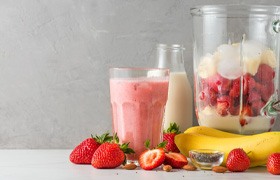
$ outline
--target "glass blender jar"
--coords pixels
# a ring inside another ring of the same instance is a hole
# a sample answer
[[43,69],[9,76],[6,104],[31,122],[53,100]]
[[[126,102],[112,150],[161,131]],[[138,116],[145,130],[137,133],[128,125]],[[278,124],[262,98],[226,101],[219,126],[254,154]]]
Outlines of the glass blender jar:
[[253,134],[270,131],[274,124],[280,109],[279,104],[279,48],[280,16],[280,7],[276,6],[238,5],[210,5],[196,7],[191,9],[191,13],[193,17],[194,51],[193,50],[194,66],[194,94],[196,113],[199,125],[210,127],[230,132],[242,134]]

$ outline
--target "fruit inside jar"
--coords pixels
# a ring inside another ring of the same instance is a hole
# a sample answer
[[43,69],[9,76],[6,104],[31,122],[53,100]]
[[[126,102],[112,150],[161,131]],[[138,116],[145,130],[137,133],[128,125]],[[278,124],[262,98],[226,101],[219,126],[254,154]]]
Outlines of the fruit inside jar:
[[276,84],[275,71],[277,64],[275,55],[273,51],[261,44],[255,41],[245,41],[240,48],[240,44],[224,44],[219,46],[213,54],[206,54],[200,61],[196,70],[195,81],[196,112],[199,125],[215,128],[226,131],[244,134],[254,134],[267,131],[270,131],[275,121],[275,117],[270,117],[261,115],[261,109],[263,108],[275,91]]

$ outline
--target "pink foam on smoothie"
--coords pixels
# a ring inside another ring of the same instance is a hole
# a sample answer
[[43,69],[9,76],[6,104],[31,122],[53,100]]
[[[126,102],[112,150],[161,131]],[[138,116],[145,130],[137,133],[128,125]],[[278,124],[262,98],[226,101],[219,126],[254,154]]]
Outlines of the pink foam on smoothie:
[[168,78],[154,78],[132,79],[126,79],[114,78],[110,80],[110,90],[112,110],[113,120],[113,128],[115,133],[116,131],[122,144],[125,143],[130,142],[130,147],[134,149],[136,153],[127,157],[130,160],[137,160],[141,152],[145,151],[144,142],[149,138],[152,146],[156,146],[161,141],[163,120],[164,108],[167,100],[168,88]]

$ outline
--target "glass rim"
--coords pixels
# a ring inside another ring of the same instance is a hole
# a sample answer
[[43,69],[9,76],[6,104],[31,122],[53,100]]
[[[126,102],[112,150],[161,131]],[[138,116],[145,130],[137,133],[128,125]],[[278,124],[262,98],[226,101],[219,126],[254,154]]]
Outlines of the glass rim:
[[127,79],[136,78],[164,78],[169,77],[170,71],[168,68],[162,68],[144,67],[113,67],[109,69],[110,79],[115,78],[123,78]]
[[280,6],[274,5],[252,5],[232,4],[228,4],[224,5],[222,4],[219,4],[215,5],[205,5],[197,6],[190,8],[190,12],[192,16],[195,16],[212,15],[218,14],[223,15],[221,14],[237,16],[240,15],[260,15],[264,16],[273,15],[280,15]]
[[167,50],[168,49],[176,50],[177,49],[181,50],[185,50],[184,46],[179,44],[166,44],[160,43],[158,44],[157,45],[157,49],[163,49]]
[[145,67],[111,67],[109,68],[110,72],[112,70],[128,70],[132,71],[131,70],[143,71],[147,71],[154,70],[152,71],[156,70],[165,71],[169,71],[169,68],[161,68]]

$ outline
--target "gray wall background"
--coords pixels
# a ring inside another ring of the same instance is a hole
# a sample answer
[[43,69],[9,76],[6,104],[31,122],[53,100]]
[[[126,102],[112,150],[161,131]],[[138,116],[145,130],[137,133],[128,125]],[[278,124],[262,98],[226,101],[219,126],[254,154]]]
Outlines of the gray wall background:
[[[192,23],[189,8],[195,5],[206,4],[226,4],[231,3],[254,4],[269,4],[280,5],[280,1],[256,0],[245,1],[237,0],[224,1],[220,0],[205,1],[201,0],[113,0],[0,0],[0,123],[0,148],[71,148],[92,133],[97,134],[107,131],[111,131],[111,115],[109,99],[108,68],[116,66],[153,66],[155,51],[155,44],[160,43],[175,43],[182,44],[186,47],[185,56],[185,67],[192,84]],[[274,130],[280,130],[279,118]],[[193,123],[197,124],[195,118]]]

